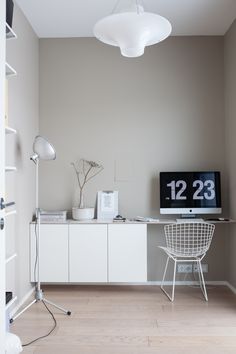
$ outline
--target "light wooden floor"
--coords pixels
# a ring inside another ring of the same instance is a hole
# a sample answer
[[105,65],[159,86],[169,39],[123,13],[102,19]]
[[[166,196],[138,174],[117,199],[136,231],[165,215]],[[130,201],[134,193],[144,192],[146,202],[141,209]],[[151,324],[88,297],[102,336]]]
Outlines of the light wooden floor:
[[[156,286],[80,286],[52,287],[44,287],[45,295],[48,299],[71,310],[73,315],[69,317],[51,307],[58,323],[56,330],[47,338],[39,341],[29,347],[24,347],[24,353],[45,354],[163,354],[236,354],[236,296],[228,289],[224,287],[212,287],[208,290],[209,302],[204,301],[198,288],[184,287],[177,287],[175,303],[171,303]],[[11,327],[11,331],[19,335],[23,343],[46,333],[52,327],[52,320],[41,302],[34,305],[18,318]]]

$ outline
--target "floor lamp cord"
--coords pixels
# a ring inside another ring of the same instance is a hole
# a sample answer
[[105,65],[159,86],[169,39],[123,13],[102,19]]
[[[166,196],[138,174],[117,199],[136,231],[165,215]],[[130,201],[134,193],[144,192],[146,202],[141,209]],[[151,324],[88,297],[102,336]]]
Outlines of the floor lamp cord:
[[53,328],[45,335],[39,337],[25,344],[23,344],[23,346],[27,346],[33,343],[50,335],[55,329],[57,325],[57,322],[52,312],[48,307],[46,304],[53,306],[63,312],[70,317],[71,313],[71,312],[44,298],[43,290],[41,288],[39,278],[39,272],[38,275],[38,280],[36,283],[36,270],[38,263],[38,258],[39,260],[38,253],[39,250],[38,245],[39,241],[38,239],[37,230],[38,218],[36,217],[35,227],[36,245],[36,255],[34,271],[35,279],[35,296],[34,300],[13,317],[11,318],[9,322],[11,323],[29,308],[34,304],[38,302],[42,302],[47,310],[51,316],[54,322]]
[[10,323],[13,323],[16,318],[18,317],[30,307],[37,302],[42,302],[45,307],[51,316],[53,320],[54,323],[52,328],[50,329],[48,333],[33,340],[27,343],[21,345],[23,346],[23,347],[31,345],[33,343],[34,343],[39,340],[47,337],[54,331],[57,326],[57,322],[55,317],[54,315],[47,305],[48,304],[49,304],[64,312],[69,316],[71,315],[71,311],[68,311],[59,306],[48,300],[43,297],[43,292],[42,290],[37,288],[37,284],[36,286],[35,295],[35,299],[21,311],[14,317],[10,319]]
[[27,343],[21,345],[24,347],[28,346],[32,344],[41,339],[43,339],[47,337],[55,330],[57,326],[57,322],[55,317],[51,310],[48,307],[44,301],[43,299],[42,302],[47,310],[51,316],[53,320],[54,323],[52,328],[48,333],[33,340]]

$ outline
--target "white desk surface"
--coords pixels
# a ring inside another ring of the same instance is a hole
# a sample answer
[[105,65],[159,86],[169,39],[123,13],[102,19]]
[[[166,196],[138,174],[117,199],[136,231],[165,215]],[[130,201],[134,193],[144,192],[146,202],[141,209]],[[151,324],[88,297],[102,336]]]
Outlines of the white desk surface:
[[[176,219],[163,219],[165,218],[149,222],[143,221],[137,221],[130,219],[126,219],[126,221],[113,221],[112,219],[106,220],[100,220],[96,219],[79,221],[79,220],[68,219],[65,221],[41,221],[41,224],[137,224],[158,225],[163,225],[167,224],[176,223]],[[231,219],[225,220],[208,220],[206,219],[203,221],[215,224],[228,224],[235,223],[236,221]],[[191,220],[188,221],[191,222]]]

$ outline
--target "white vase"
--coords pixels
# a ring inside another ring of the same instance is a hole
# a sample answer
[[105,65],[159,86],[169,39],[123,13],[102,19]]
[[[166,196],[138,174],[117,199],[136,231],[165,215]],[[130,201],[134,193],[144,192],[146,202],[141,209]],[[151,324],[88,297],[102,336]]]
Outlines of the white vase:
[[72,218],[76,220],[90,220],[94,218],[94,208],[81,208],[73,207],[72,210]]

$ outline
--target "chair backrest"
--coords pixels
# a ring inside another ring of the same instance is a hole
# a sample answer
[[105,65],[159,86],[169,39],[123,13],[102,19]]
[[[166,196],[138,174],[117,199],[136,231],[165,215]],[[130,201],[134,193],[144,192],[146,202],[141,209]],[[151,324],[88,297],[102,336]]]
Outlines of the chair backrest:
[[165,225],[164,227],[166,239],[167,247],[170,252],[178,256],[193,257],[197,257],[202,255],[206,253],[210,246],[212,239],[215,227],[215,225],[209,223],[201,222],[187,222],[189,223],[183,222],[185,223],[180,223]]

